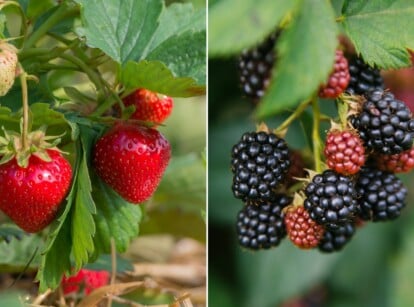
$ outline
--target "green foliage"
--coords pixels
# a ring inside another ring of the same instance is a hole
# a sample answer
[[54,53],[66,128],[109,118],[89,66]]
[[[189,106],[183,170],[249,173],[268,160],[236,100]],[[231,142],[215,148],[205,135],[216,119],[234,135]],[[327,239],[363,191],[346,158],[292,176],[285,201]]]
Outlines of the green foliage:
[[352,1],[345,1],[343,8],[343,21],[346,32],[354,44],[356,49],[362,56],[367,63],[386,69],[406,67],[411,65],[410,57],[406,49],[414,49],[414,2],[409,0],[388,0],[374,1],[354,0]]
[[120,80],[128,88],[137,88],[141,87],[145,88],[174,97],[189,97],[197,95],[202,95],[204,92],[204,86],[197,85],[194,80],[194,79],[186,77],[175,77],[162,62],[154,61],[146,61],[134,62],[130,61],[122,68]]
[[300,102],[310,98],[314,93],[318,86],[326,80],[332,68],[337,42],[336,40],[337,30],[332,9],[327,1],[321,1],[317,2],[309,1],[304,1],[289,27],[282,33],[277,45],[278,62],[272,72],[273,81],[269,87],[265,96],[257,111],[258,117],[264,117],[287,109],[295,106]]
[[3,224],[1,225],[0,226],[0,242],[5,241],[6,243],[10,243],[14,238],[20,240],[25,234],[25,232],[23,231],[15,225],[13,224]]
[[[113,114],[113,105],[119,102],[121,96],[139,87],[144,87],[156,92],[173,96],[189,97],[203,95],[205,91],[205,10],[198,5],[196,10],[191,3],[175,3],[167,5],[162,0],[144,1],[83,1],[19,0],[24,15],[21,20],[8,11],[1,11],[1,15],[7,22],[3,32],[6,37],[21,30],[24,35],[14,43],[21,49],[18,55],[23,70],[29,74],[36,76],[39,82],[31,80],[28,85],[29,124],[31,131],[46,124],[50,135],[63,135],[60,147],[66,151],[73,167],[73,176],[70,190],[58,213],[56,220],[44,231],[43,236],[24,236],[21,241],[12,239],[8,246],[20,252],[19,256],[13,252],[0,260],[0,266],[10,271],[21,271],[32,256],[26,252],[38,251],[29,269],[38,268],[37,277],[40,283],[40,291],[57,287],[63,275],[72,275],[86,265],[97,261],[108,268],[108,259],[102,264],[102,255],[112,253],[112,241],[117,252],[125,252],[131,240],[138,236],[142,217],[141,206],[128,203],[97,177],[91,164],[92,152],[97,139],[116,119],[102,115]],[[0,98],[0,125],[7,129],[18,131],[22,116],[22,85],[16,80],[13,89],[5,96]],[[189,205],[193,200],[198,211],[203,206],[200,193],[186,200],[178,190],[175,197]],[[0,228],[0,240],[21,236],[21,232],[6,226]],[[202,193],[199,183],[205,185],[205,181],[197,177],[195,191]],[[188,167],[181,165],[184,172],[197,164],[187,159]],[[168,184],[175,181],[170,180],[162,184],[164,193],[168,193]],[[0,245],[0,254],[7,250]],[[129,263],[125,263],[120,267],[127,268]]]
[[289,1],[279,0],[275,1],[259,0],[247,0],[243,1],[233,0],[222,0],[210,5],[209,14],[209,56],[230,55],[237,55],[244,49],[258,44],[264,40],[266,36],[275,31],[285,15],[291,14],[295,9],[299,1]]
[[[150,59],[164,62],[174,74],[180,77],[187,76],[195,78],[199,82],[204,83],[205,67],[205,14],[204,10],[194,11],[191,4],[173,4],[166,8],[161,0],[154,0],[136,1],[132,0],[122,1],[111,1],[102,6],[98,0],[77,0],[82,6],[82,18],[83,28],[77,30],[79,34],[86,36],[88,45],[102,50],[116,61],[123,64],[131,60],[140,61],[144,59]],[[183,61],[184,57],[188,60],[195,59],[191,62]]]

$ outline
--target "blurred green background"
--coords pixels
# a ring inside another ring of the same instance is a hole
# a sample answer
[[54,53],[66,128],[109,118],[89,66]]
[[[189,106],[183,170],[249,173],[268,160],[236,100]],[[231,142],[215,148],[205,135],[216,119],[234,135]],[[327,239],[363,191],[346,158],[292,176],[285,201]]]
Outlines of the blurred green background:
[[[218,58],[209,60],[209,134],[208,138],[209,172],[208,188],[209,224],[209,305],[222,307],[233,306],[256,306],[260,307],[277,306],[289,307],[326,306],[396,307],[414,306],[414,222],[414,210],[413,175],[401,176],[409,188],[409,194],[403,214],[397,221],[384,223],[368,223],[358,229],[353,239],[342,252],[331,254],[322,254],[317,251],[305,251],[296,249],[287,238],[277,248],[266,251],[252,252],[241,249],[238,245],[235,227],[236,216],[244,204],[239,200],[234,198],[231,191],[232,174],[230,168],[230,154],[232,145],[236,143],[244,132],[255,130],[253,114],[254,106],[248,101],[243,99],[238,87],[237,58]],[[309,146],[305,136],[306,115],[303,124],[296,124],[289,131],[286,139],[290,146],[297,149],[305,149]],[[336,110],[332,101],[322,101],[321,105],[324,113],[334,115]],[[265,122],[274,129],[287,114],[282,114]],[[327,129],[328,125],[322,124],[321,132]]]

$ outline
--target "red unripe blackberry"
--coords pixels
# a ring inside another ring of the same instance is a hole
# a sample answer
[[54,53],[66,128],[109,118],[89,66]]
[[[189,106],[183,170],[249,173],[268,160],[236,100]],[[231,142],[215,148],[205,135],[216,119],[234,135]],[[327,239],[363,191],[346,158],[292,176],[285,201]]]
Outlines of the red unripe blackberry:
[[327,135],[324,152],[326,158],[326,162],[329,168],[334,170],[338,173],[345,175],[351,175],[356,174],[365,163],[365,150],[362,141],[357,133],[349,130],[339,131],[341,130],[330,130]]
[[414,122],[411,112],[405,103],[394,98],[393,94],[380,90],[376,90],[365,94],[366,100],[362,106],[362,110],[358,115],[351,118],[351,123],[357,130],[366,147],[380,153],[389,155],[396,154],[409,149],[412,147],[414,136]]
[[355,56],[348,60],[349,65],[350,79],[348,87],[346,90],[346,92],[352,95],[363,95],[367,92],[371,91],[375,89],[383,89],[384,85],[383,79],[381,75],[379,70],[371,67],[360,58]]
[[290,165],[289,152],[286,142],[274,134],[261,131],[255,132],[245,133],[239,142],[233,146],[231,163],[233,175],[233,182],[232,189],[235,197],[247,201],[258,201],[271,200],[274,195],[273,191],[284,179]]
[[363,167],[359,175],[356,185],[356,189],[359,197],[358,201],[360,206],[360,210],[359,217],[364,220],[383,221],[392,220],[400,216],[402,210],[405,206],[404,202],[408,191],[400,179],[393,174],[388,172],[384,172],[375,168],[369,167]]
[[311,218],[319,224],[323,225],[329,229],[335,229],[353,220],[359,211],[357,200],[357,196],[354,184],[351,179],[332,170],[326,170],[321,174],[315,175],[310,183],[306,186],[305,191],[306,198],[304,202],[304,206],[309,213]]
[[350,241],[353,236],[355,232],[355,226],[353,222],[351,222],[337,228],[333,230],[325,230],[323,237],[319,242],[318,249],[323,252],[329,253],[342,250],[343,247]]
[[256,203],[258,204],[247,203],[245,207],[239,212],[237,220],[236,228],[238,236],[239,244],[243,247],[254,250],[267,249],[277,246],[286,235],[286,229],[283,221],[284,215],[282,209],[291,203],[291,198],[284,195],[278,194],[270,201]]
[[348,66],[348,62],[341,50],[336,50],[335,61],[333,70],[330,75],[328,79],[327,83],[322,85],[319,90],[319,96],[323,98],[336,98],[343,93],[348,86],[350,79],[350,75]]
[[288,237],[293,243],[300,248],[304,249],[308,249],[316,247],[319,243],[323,236],[324,230],[323,226],[318,224],[310,218],[309,214],[303,206],[290,206],[286,208],[284,220]]
[[274,33],[267,38],[262,44],[252,49],[243,51],[239,59],[239,65],[240,83],[242,91],[247,97],[251,98],[254,102],[258,102],[264,94],[269,82],[272,70],[275,60],[275,53],[274,48],[279,33]]
[[405,173],[411,171],[414,167],[414,148],[409,149],[398,154],[392,155],[383,155],[383,154],[375,156],[377,166],[380,170],[389,172],[394,173]]

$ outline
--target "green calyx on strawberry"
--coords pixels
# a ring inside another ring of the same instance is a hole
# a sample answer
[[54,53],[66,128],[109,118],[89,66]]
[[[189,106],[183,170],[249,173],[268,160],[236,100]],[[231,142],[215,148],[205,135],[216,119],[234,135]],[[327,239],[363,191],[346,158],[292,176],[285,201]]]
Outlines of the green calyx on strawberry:
[[122,122],[118,122],[106,133],[99,139],[95,145],[93,157],[93,164],[97,173],[103,181],[116,191],[123,198],[128,201],[135,204],[141,203],[150,198],[155,191],[170,160],[171,152],[171,148],[169,143],[160,132],[152,128],[145,127]]
[[173,107],[173,99],[167,96],[158,94],[149,90],[141,88],[136,90],[132,93],[124,98],[123,99],[125,106],[135,106],[135,112],[131,115],[131,119],[153,122],[159,124],[164,122],[170,115],[172,111]]
[[0,209],[25,231],[34,233],[42,230],[54,220],[60,204],[68,192],[71,183],[72,171],[71,165],[62,155],[56,144],[60,141],[55,137],[45,135],[45,128],[42,129],[29,133],[27,137],[27,145],[23,146],[22,136],[14,132],[5,132],[5,137],[0,137]]
[[0,96],[5,96],[13,85],[16,75],[17,63],[18,65],[17,49],[12,45],[5,42],[0,42]]

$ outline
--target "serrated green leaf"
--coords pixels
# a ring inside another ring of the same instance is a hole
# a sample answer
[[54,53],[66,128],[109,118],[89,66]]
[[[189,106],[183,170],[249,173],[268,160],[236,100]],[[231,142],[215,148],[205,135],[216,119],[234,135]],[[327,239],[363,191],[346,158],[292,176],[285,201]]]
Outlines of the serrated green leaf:
[[251,47],[263,41],[266,36],[275,31],[284,16],[292,12],[299,1],[293,1],[275,0],[271,1],[265,0],[246,0],[242,1],[236,0],[222,0],[211,6],[209,10],[209,56],[222,55],[230,55],[239,54],[243,49]]
[[406,67],[411,64],[410,57],[407,48],[414,49],[414,2],[410,0],[389,0],[373,1],[356,0],[352,1],[345,1],[343,9],[343,22],[346,32],[355,46],[357,52],[361,54],[365,61],[370,65],[386,69]]
[[157,61],[142,61],[138,62],[129,61],[122,69],[120,79],[123,84],[128,88],[133,89],[142,87],[163,94],[174,97],[188,97],[202,95],[205,93],[205,86],[197,85],[195,80],[191,78],[179,77],[174,77],[170,70],[162,63]]
[[293,17],[292,24],[282,33],[280,38],[277,43],[277,50],[278,58],[277,63],[272,71],[272,79],[266,94],[259,106],[257,113],[258,117],[266,117],[295,106],[302,101],[310,98],[318,88],[320,84],[326,81],[327,77],[333,66],[335,53],[335,49],[338,43],[336,36],[337,34],[337,28],[333,11],[329,1],[303,1],[297,15]]
[[[191,4],[174,4],[166,8],[162,0],[144,0],[140,1],[126,0],[121,2],[117,1],[87,0],[76,0],[82,7],[81,12],[83,27],[77,30],[78,34],[85,36],[89,46],[99,48],[116,61],[123,64],[131,60],[139,61],[149,58],[165,62],[177,76],[184,77],[191,72],[191,76],[204,83],[204,76],[200,76],[199,71],[205,71],[205,52],[193,52],[197,50],[205,49],[205,41],[200,40],[200,35],[205,37],[205,10],[194,11]],[[183,60],[192,60],[190,63],[178,66],[176,56],[181,56]],[[168,51],[174,52],[171,56],[166,57]],[[186,33],[197,33],[194,35],[183,35]],[[195,50],[189,49],[187,45],[191,46]],[[198,64],[190,69],[190,65]],[[183,51],[179,48],[186,47]],[[179,68],[176,72],[173,68]]]
[[[71,268],[70,254],[72,242],[70,231],[70,219],[67,218],[71,208],[69,201],[64,209],[56,220],[53,222],[43,250],[39,269],[35,278],[40,282],[39,289],[42,293],[49,288],[54,289],[58,286],[65,272],[69,275]],[[71,190],[69,195],[73,193],[73,186]]]
[[164,10],[162,12],[159,25],[152,38],[151,43],[148,49],[150,53],[163,42],[173,36],[176,36],[189,31],[197,32],[205,30],[206,26],[206,21],[205,10],[203,9],[195,11],[190,3],[185,4],[181,3],[173,3]]
[[95,176],[92,181],[93,183],[93,198],[97,207],[97,214],[93,216],[96,226],[96,234],[94,238],[95,248],[95,255],[91,258],[95,260],[100,253],[111,253],[111,238],[114,239],[116,248],[118,252],[125,252],[132,238],[136,237],[139,232],[139,226],[142,216],[141,209],[139,205],[130,204],[120,197],[117,193],[102,182],[99,178]]
[[166,63],[169,69],[177,76],[192,76],[198,84],[205,84],[206,82],[205,76],[206,76],[205,66],[206,50],[206,35],[205,31],[199,32],[188,31],[180,35],[171,37],[166,40],[148,55],[148,60],[157,60]]
[[88,162],[91,158],[91,148],[96,140],[96,134],[89,129],[82,127],[80,140],[82,149],[82,156],[78,171],[78,175],[76,178],[76,197],[72,211],[72,221],[71,234],[73,242],[72,253],[74,260],[74,270],[77,271],[89,261],[90,255],[92,255],[94,251],[93,237],[96,230],[93,215],[96,214],[96,209],[94,201],[91,194],[92,188],[91,179],[90,181]]

